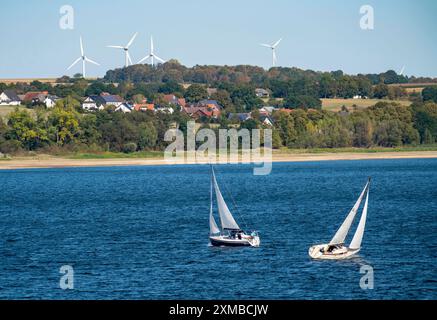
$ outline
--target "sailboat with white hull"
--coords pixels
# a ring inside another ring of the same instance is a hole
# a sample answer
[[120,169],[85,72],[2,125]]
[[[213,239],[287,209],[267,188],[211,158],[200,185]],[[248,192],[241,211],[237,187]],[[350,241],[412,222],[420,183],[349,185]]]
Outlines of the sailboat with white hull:
[[[351,257],[360,251],[367,217],[370,183],[370,177],[354,206],[332,239],[328,244],[322,244],[311,246],[309,249],[309,254],[311,258],[316,259],[337,260],[342,259],[346,259]],[[354,220],[364,196],[366,197],[360,220],[355,233],[349,246],[350,247],[345,246],[344,242]]]
[[[215,176],[213,168],[211,168],[212,173],[211,174],[210,201],[210,215],[209,219],[210,229],[210,234],[209,238],[210,242],[213,246],[246,246],[259,247],[260,243],[259,235],[254,231],[248,234],[241,229],[235,220],[230,211],[222,195]],[[217,205],[221,224],[221,228],[218,227],[213,216],[213,191],[216,195]]]

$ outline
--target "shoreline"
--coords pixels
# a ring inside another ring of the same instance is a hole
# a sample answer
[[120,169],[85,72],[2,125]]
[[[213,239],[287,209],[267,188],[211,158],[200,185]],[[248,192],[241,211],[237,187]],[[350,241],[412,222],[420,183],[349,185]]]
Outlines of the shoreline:
[[[91,167],[128,166],[145,166],[197,164],[206,164],[210,162],[206,161],[194,161],[192,160],[186,161],[179,159],[168,161],[162,158],[120,158],[98,159],[73,159],[58,157],[31,157],[27,158],[13,158],[9,160],[0,160],[0,170],[28,169],[47,168]],[[272,162],[302,162],[325,161],[367,160],[398,159],[426,159],[437,158],[437,151],[403,151],[389,152],[369,153],[355,153],[351,152],[337,153],[288,153],[273,154]],[[229,162],[223,161],[217,161],[216,164],[224,164]]]

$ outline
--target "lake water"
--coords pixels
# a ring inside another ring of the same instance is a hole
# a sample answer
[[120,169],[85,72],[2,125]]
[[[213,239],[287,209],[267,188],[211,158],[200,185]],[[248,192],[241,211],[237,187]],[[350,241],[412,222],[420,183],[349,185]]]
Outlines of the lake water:
[[[218,181],[228,202],[232,203],[225,189],[231,192],[240,213],[235,215],[240,224],[259,231],[262,243],[260,248],[217,248],[208,246],[209,167],[204,165],[96,168],[37,169],[0,171],[0,299],[316,299],[437,299],[437,159],[337,161],[297,163],[275,163],[269,176],[254,176],[250,165],[222,165],[217,167]],[[344,261],[312,261],[307,254],[309,245],[329,241],[356,200],[368,176],[372,177],[367,225],[362,250],[356,258]],[[62,290],[59,285],[61,265],[71,265],[74,269],[74,290]],[[372,266],[374,273],[374,288],[366,290],[360,288],[360,268],[365,265]]]

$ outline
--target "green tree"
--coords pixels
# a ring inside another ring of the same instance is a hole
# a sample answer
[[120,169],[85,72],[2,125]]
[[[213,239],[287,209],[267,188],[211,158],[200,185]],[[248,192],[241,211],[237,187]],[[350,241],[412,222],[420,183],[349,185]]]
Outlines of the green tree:
[[422,92],[423,101],[429,101],[437,103],[437,86],[428,86],[430,87],[425,87]]
[[24,110],[19,110],[18,108],[9,115],[8,125],[9,129],[5,136],[9,140],[15,140],[20,142],[22,147],[28,150],[34,150],[48,142],[47,131],[43,128],[38,127],[36,121],[32,118],[28,112]]
[[201,100],[206,99],[208,96],[207,90],[206,90],[205,86],[197,84],[192,84],[186,91],[184,96],[187,101],[190,102],[197,102]]
[[55,107],[48,119],[48,122],[50,127],[49,131],[55,136],[55,141],[57,144],[62,146],[70,143],[74,143],[80,131],[79,124],[79,117],[76,111],[70,110],[65,109],[60,107]]
[[158,137],[158,133],[153,123],[149,122],[148,123],[144,123],[140,125],[139,131],[139,135],[138,146],[140,150],[149,150],[155,148],[157,144]]

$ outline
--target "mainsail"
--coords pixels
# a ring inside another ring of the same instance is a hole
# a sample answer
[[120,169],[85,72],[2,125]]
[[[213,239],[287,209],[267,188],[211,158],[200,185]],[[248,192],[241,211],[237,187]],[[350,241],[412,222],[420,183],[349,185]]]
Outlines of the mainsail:
[[353,222],[364,195],[367,189],[370,182],[371,181],[368,181],[358,199],[354,206],[332,239],[329,244],[331,245],[344,243],[346,237]]
[[366,221],[368,205],[369,193],[369,189],[367,189],[367,193],[365,203],[363,209],[362,216],[361,216],[359,224],[352,240],[350,245],[350,249],[358,249],[361,247],[361,243],[363,238]]
[[220,233],[220,230],[217,225],[214,218],[213,213],[213,186],[212,181],[211,179],[210,194],[210,216],[209,220],[210,228],[210,233],[211,235]]
[[216,179],[214,171],[212,169],[212,175],[215,192],[216,194],[218,210],[222,227],[222,229],[240,230],[240,228],[234,219],[221,193],[218,185]]

